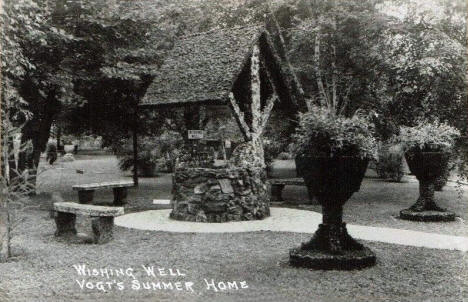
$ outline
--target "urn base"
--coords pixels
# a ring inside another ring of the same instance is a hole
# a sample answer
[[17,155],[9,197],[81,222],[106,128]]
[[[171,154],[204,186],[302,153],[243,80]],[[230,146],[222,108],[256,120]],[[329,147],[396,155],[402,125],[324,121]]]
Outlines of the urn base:
[[346,270],[361,269],[375,265],[376,261],[376,256],[368,247],[362,247],[362,249],[356,250],[347,250],[338,255],[336,254],[331,254],[324,251],[312,249],[313,250],[306,250],[299,248],[291,249],[289,253],[290,265],[298,267],[326,270]]
[[326,270],[345,270],[358,269],[373,266],[376,262],[376,256],[370,249],[364,246],[349,235],[346,228],[346,223],[331,225],[321,224],[316,232],[310,241],[303,243],[300,247],[290,250],[290,264],[293,266]]
[[401,211],[400,212],[400,218],[406,220],[424,222],[449,222],[455,220],[455,214],[451,212],[447,211],[435,211],[431,210],[419,211],[415,211],[411,209],[406,209]]

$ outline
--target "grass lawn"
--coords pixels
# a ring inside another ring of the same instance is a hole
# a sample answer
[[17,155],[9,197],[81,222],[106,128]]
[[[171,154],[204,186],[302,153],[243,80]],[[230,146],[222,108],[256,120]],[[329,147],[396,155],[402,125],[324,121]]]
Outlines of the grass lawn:
[[[458,198],[458,193],[454,186],[454,183],[449,183],[442,192],[436,192],[435,195],[439,206],[446,208],[454,213],[458,216],[454,222],[438,222],[429,223],[408,221],[399,219],[399,211],[409,207],[415,202],[418,197],[418,184],[411,176],[405,176],[404,182],[398,183],[383,181],[377,178],[365,178],[362,184],[359,192],[354,193],[345,205],[343,218],[345,222],[353,224],[396,228],[461,236],[468,236],[468,230],[467,226],[468,216],[468,186],[466,186],[462,198]],[[304,199],[307,198],[307,191],[305,187],[301,186],[286,186],[283,192],[283,198],[288,202],[284,206],[311,210],[321,212],[321,205],[304,205]]]
[[[16,229],[13,244],[16,257],[9,263],[0,264],[1,275],[0,288],[8,292],[8,298],[0,301],[255,301],[462,301],[467,289],[468,272],[465,268],[465,254],[457,251],[435,250],[370,242],[365,242],[379,257],[375,267],[359,271],[317,271],[293,268],[287,265],[288,249],[308,239],[310,235],[304,234],[261,232],[226,234],[210,234],[151,232],[134,230],[117,227],[114,241],[104,245],[81,245],[58,242],[53,236],[55,225],[45,212],[32,210],[24,213],[27,220]],[[88,289],[81,290],[77,282],[84,279],[91,282],[108,281],[105,277],[80,277],[72,265],[85,263],[91,268],[133,268],[135,278],[142,282],[159,280],[165,282],[172,281],[193,282],[194,293],[184,291],[156,290],[131,290],[131,277],[112,277],[110,281],[116,279],[123,282],[125,289],[121,291],[113,287],[105,293]],[[217,293],[206,289],[204,278],[209,280],[246,282],[249,288]],[[163,268],[179,269],[186,277],[146,277],[141,265],[152,265]],[[89,226],[88,220],[79,219],[79,231],[86,231]]]
[[[402,183],[397,183],[386,181],[373,177],[366,177],[362,183],[360,191],[355,193],[345,205],[344,212],[344,220],[348,223],[371,226],[380,226],[461,236],[468,236],[468,229],[466,223],[468,219],[468,186],[465,186],[465,192],[460,199],[452,181],[448,183],[443,192],[436,192],[436,199],[439,205],[455,212],[458,216],[455,222],[432,223],[412,222],[398,219],[399,211],[412,205],[418,197],[418,184],[413,176],[405,176]],[[50,204],[56,199],[56,195],[60,195],[65,201],[77,201],[77,193],[71,190],[72,185],[121,179],[131,179],[129,173],[123,173],[117,169],[117,159],[113,156],[78,156],[74,162],[70,162],[55,164],[52,168],[45,163],[40,164],[48,169],[40,175],[38,189],[47,193],[36,197],[37,203]],[[170,174],[162,174],[154,178],[140,178],[140,186],[136,189],[129,189],[129,203],[126,207],[127,212],[161,208],[165,206],[151,204],[153,199],[169,199],[171,195],[172,180]],[[305,209],[321,212],[321,207],[317,205],[307,205],[307,189],[303,186],[285,186],[282,197],[287,201],[281,206]],[[102,203],[111,202],[113,199],[111,190],[96,190],[95,196],[96,203]],[[75,170],[80,170],[84,174],[79,174]],[[50,197],[53,192],[54,196]]]
[[[462,301],[468,298],[468,274],[465,252],[409,247],[373,242],[364,242],[377,254],[377,266],[359,271],[318,271],[288,267],[288,250],[310,238],[308,234],[265,232],[214,234],[151,232],[116,227],[114,241],[103,245],[78,245],[59,241],[54,237],[55,225],[47,212],[36,207],[26,210],[18,215],[25,220],[15,228],[12,242],[14,257],[10,262],[0,264],[0,301],[206,301]],[[454,211],[462,217],[453,223],[416,223],[399,220],[391,216],[413,203],[417,197],[417,183],[409,181],[399,184],[367,178],[360,189],[345,206],[345,220],[350,223],[377,226],[385,226],[465,236],[466,203],[456,199],[456,191],[450,186],[438,195],[441,205]],[[73,184],[117,179],[128,177],[118,171],[115,158],[107,156],[78,157],[76,161],[58,164],[42,173],[39,180],[42,193],[30,200],[32,205],[49,204],[55,200],[77,201],[77,194],[70,189]],[[171,175],[162,175],[155,178],[142,178],[139,189],[129,189],[129,205],[125,207],[127,212],[159,208],[152,204],[152,199],[170,197]],[[132,269],[135,277],[139,282],[193,282],[193,291],[131,289],[133,277],[121,276],[108,278],[100,276],[79,276],[73,265],[85,264],[91,268]],[[240,287],[241,280],[249,287],[217,292],[206,288],[204,279],[236,283]],[[174,270],[178,269],[187,276],[167,276],[147,277],[141,265],[145,265]],[[308,197],[304,187],[291,186],[285,188],[283,196],[293,205]],[[101,281],[112,283],[105,293],[95,289],[79,289],[83,279],[91,285]],[[96,191],[95,199],[100,202],[112,201],[111,190]],[[90,221],[78,216],[78,232],[90,232]],[[123,290],[119,290],[113,281],[122,282]],[[319,210],[319,206],[301,206],[313,210]],[[83,174],[75,173],[78,168]]]
[[[461,197],[455,186],[455,182],[449,182],[444,188],[442,192],[436,192],[435,197],[438,205],[453,212],[458,216],[454,222],[429,223],[408,221],[399,219],[399,212],[415,203],[419,195],[419,188],[417,180],[414,176],[405,175],[400,183],[382,180],[376,177],[376,173],[369,169],[359,191],[353,194],[344,207],[344,220],[349,223],[362,225],[388,227],[461,236],[468,236],[468,229],[466,223],[468,219],[468,185],[464,185],[464,191]],[[286,202],[283,206],[321,212],[321,205],[307,205],[307,191],[305,186],[286,186],[283,191],[283,197]],[[279,177],[286,176],[291,176],[291,161],[281,161],[278,167],[284,170],[275,172]]]

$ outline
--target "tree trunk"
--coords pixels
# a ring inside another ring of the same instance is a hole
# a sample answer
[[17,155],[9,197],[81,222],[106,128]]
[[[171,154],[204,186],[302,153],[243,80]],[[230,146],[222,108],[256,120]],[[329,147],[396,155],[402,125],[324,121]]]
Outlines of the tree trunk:
[[26,181],[30,182],[32,190],[31,194],[35,194],[36,181],[37,175],[37,170],[39,163],[41,153],[45,151],[50,134],[51,127],[53,122],[53,113],[49,113],[43,118],[40,117],[34,118],[23,127],[22,132],[21,144],[24,144],[31,140],[33,148],[32,152],[27,150],[21,151],[19,155],[18,166],[18,170],[20,174],[28,168],[29,177]]
[[[264,124],[266,125],[270,112],[267,112],[266,116],[263,116],[261,106],[260,60],[260,50],[258,46],[255,46],[252,51],[251,64],[251,111],[252,115],[251,134],[251,140],[249,141],[254,151],[254,156],[258,158],[254,161],[260,163],[265,167],[264,154],[264,149],[263,142],[261,136],[263,129]],[[269,102],[272,103],[273,99]]]
[[57,143],[56,150],[57,148],[57,153],[64,151],[64,148],[61,143],[61,129],[58,125],[57,127]]
[[315,37],[314,52],[315,68],[317,85],[321,95],[323,97],[318,99],[321,100],[321,104],[324,105],[329,105],[330,103],[328,99],[328,96],[323,83],[321,71],[320,66],[320,28]]
[[[335,114],[338,110],[337,88],[337,80],[336,59],[336,48],[334,44],[331,45],[332,51],[332,99],[331,106]],[[337,20],[333,19],[332,26],[333,30],[336,31],[336,21]]]
[[6,176],[10,183],[11,179],[13,179],[17,177],[17,169],[14,154],[14,140],[12,136],[8,136],[7,138],[6,136],[7,142],[6,155],[8,158],[6,162],[6,168],[8,168],[8,172]]
[[11,256],[10,247],[10,219],[6,201],[2,201],[2,203],[0,206],[0,262],[4,262],[5,261]]
[[137,133],[136,126],[135,129],[133,131],[133,160],[134,164],[133,175],[133,181],[135,186],[138,186],[139,182],[138,175],[138,150]]

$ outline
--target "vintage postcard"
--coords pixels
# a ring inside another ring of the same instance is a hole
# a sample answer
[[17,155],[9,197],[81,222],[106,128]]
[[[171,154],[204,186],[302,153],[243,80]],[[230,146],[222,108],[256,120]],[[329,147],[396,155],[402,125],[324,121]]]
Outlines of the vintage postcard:
[[468,232],[467,55],[466,0],[2,0],[0,12],[1,95],[0,170],[0,302],[77,301],[363,301],[468,301]]

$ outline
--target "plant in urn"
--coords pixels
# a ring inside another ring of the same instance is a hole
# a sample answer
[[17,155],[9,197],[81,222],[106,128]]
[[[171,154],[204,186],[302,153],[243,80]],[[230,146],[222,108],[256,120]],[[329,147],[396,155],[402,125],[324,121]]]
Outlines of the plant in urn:
[[373,128],[367,117],[358,113],[350,118],[340,116],[327,108],[314,107],[307,113],[301,114],[299,126],[295,135],[295,144],[296,166],[310,192],[312,192],[322,206],[323,220],[311,240],[290,251],[290,265],[321,269],[348,269],[361,268],[375,264],[376,258],[373,252],[354,239],[348,234],[346,226],[342,219],[343,206],[353,193],[359,191],[369,160],[375,157],[376,145],[373,133]]
[[440,207],[435,203],[434,193],[437,183],[444,175],[448,170],[450,155],[455,144],[455,140],[460,136],[460,132],[455,128],[447,124],[436,121],[434,122],[419,122],[415,127],[408,127],[402,126],[399,135],[396,139],[405,146],[405,157],[411,172],[415,175],[419,182],[419,197],[414,205],[407,209],[401,211],[399,216],[403,219],[418,221],[453,221],[455,218],[455,214]]

